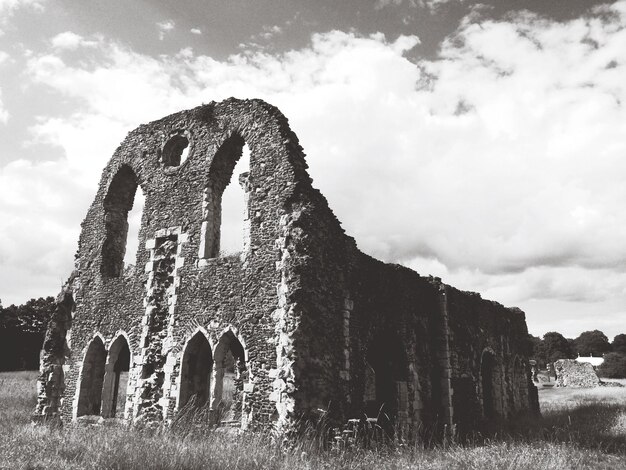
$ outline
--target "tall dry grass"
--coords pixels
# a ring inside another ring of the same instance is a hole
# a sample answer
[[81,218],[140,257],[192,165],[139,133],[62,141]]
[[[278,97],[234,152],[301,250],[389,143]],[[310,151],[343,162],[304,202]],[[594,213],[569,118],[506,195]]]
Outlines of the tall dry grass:
[[34,373],[0,373],[0,469],[291,469],[354,469],[377,468],[410,469],[626,469],[626,388],[603,388],[586,391],[561,389],[539,390],[544,418],[524,418],[473,436],[464,444],[449,442],[429,447],[417,442],[368,450],[349,448],[323,450],[314,436],[305,436],[286,449],[278,446],[266,435],[249,433],[238,435],[225,431],[206,433],[182,432],[172,429],[151,431],[103,426],[66,426],[62,429],[30,425],[30,416],[35,404]]

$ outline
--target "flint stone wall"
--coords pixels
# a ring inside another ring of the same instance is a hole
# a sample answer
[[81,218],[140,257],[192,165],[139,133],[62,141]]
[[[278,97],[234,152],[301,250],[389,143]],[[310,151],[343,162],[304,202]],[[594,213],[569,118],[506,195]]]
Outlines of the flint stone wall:
[[[107,349],[122,335],[130,350],[123,418],[130,422],[170,422],[179,413],[181,381],[211,396],[211,408],[217,407],[223,372],[216,363],[212,370],[210,392],[181,373],[183,361],[192,360],[186,349],[192,338],[205,337],[213,361],[227,345],[237,351],[236,392],[237,426],[289,430],[300,418],[315,419],[323,409],[334,422],[383,413],[407,432],[452,425],[469,431],[482,420],[538,411],[536,391],[529,374],[524,313],[446,285],[436,278],[424,277],[403,266],[384,263],[360,252],[353,238],[347,236],[322,195],[312,187],[302,149],[281,112],[263,101],[231,99],[171,115],[133,130],[116,151],[104,171],[96,197],[83,222],[74,272],[62,291],[44,345],[36,419],[76,420],[85,353],[97,336]],[[244,252],[223,258],[218,255],[221,193],[228,182],[245,141],[251,150],[249,174],[239,178],[248,192]],[[136,187],[141,187],[146,198],[135,267],[123,267],[128,212]],[[181,165],[170,152],[188,142],[189,155]]]
[[588,363],[583,363],[570,359],[563,359],[555,362],[554,366],[556,374],[556,387],[584,388],[591,388],[599,386],[600,381],[592,365]]

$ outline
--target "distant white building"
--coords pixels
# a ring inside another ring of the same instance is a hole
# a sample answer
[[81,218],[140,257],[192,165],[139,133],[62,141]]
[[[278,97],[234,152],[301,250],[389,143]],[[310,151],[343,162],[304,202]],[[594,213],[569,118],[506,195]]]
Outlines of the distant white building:
[[590,355],[589,357],[584,357],[578,356],[575,360],[578,362],[583,363],[587,363],[591,364],[594,368],[594,369],[598,367],[604,362],[604,358],[602,357],[594,357]]

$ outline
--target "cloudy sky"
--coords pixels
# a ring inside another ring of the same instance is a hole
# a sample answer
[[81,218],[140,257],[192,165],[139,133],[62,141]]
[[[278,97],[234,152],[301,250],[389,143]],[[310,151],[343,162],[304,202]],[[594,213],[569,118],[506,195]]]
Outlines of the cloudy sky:
[[602,329],[610,338],[626,329],[626,1],[554,0],[327,0],[136,1],[0,0],[0,298],[5,305],[56,293],[71,271],[81,222],[94,195],[101,170],[125,134],[138,125],[184,108],[230,97],[266,99],[286,113],[308,156],[311,177],[362,250],[386,261],[402,263],[424,275],[433,274],[458,287],[526,311],[530,332],[538,335],[554,329],[572,337],[590,329]]

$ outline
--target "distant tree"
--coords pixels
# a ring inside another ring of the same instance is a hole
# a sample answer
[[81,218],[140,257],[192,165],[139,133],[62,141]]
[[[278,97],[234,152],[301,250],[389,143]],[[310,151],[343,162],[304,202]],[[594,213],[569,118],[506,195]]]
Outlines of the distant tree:
[[45,298],[41,297],[37,299],[31,299],[25,304],[21,306],[19,313],[20,323],[24,331],[44,332],[50,319],[55,307],[55,300],[51,295]]
[[576,352],[581,356],[594,356],[601,357],[606,353],[611,352],[611,345],[606,335],[599,330],[594,330],[592,331],[586,331],[574,340],[576,345]]
[[626,355],[626,334],[619,334],[614,337],[612,344],[612,350],[613,352],[620,353]]
[[568,341],[563,335],[557,332],[549,332],[544,335],[542,343],[542,349],[546,362],[553,362],[559,359],[573,358],[574,354]]
[[54,310],[55,302],[53,297],[32,299],[19,306],[13,305],[0,309],[0,370],[38,369],[39,364],[39,353],[41,349],[47,324]]
[[537,365],[541,367],[545,366],[546,360],[545,356],[545,352],[542,343],[542,338],[528,334],[528,342],[530,345],[530,358],[537,361]]
[[6,308],[2,309],[2,314],[0,317],[0,327],[11,328],[15,328],[21,331],[38,332],[44,332],[55,307],[55,302],[53,297],[50,296],[45,298],[31,299],[24,304],[17,306],[14,304]]
[[0,329],[14,329],[18,328],[19,324],[18,313],[18,308],[14,305],[4,308],[0,309]]
[[609,353],[604,356],[604,362],[599,366],[598,371],[598,375],[602,377],[611,378],[626,378],[626,355],[621,354],[613,352],[614,353]]

